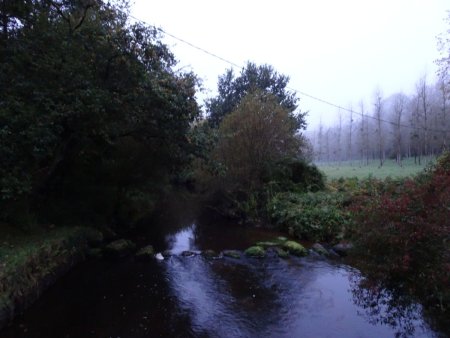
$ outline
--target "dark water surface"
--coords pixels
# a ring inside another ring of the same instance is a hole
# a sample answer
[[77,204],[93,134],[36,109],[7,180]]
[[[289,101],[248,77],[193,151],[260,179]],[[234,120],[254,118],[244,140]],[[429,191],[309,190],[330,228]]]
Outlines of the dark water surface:
[[170,249],[175,255],[162,261],[140,262],[131,257],[116,261],[104,259],[90,260],[78,266],[59,281],[34,305],[10,327],[0,333],[1,338],[26,337],[221,337],[393,337],[401,336],[422,337],[439,337],[422,319],[420,306],[413,304],[406,309],[392,309],[389,305],[389,293],[373,295],[376,299],[367,297],[368,293],[358,287],[359,272],[338,260],[329,260],[313,256],[283,260],[276,257],[261,259],[237,259],[227,258],[208,260],[201,256],[185,257],[178,254],[185,250],[226,249],[244,249],[255,241],[273,238],[279,234],[258,229],[244,228],[215,219],[197,219],[192,209],[185,205],[177,208],[169,208],[158,222],[152,222],[148,232],[135,238],[141,245],[152,244],[160,251]]

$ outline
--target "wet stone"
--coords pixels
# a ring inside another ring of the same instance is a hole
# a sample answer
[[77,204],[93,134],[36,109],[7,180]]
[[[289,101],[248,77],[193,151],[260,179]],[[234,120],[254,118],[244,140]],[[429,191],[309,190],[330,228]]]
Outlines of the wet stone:
[[241,253],[239,251],[235,250],[225,250],[222,252],[223,256],[232,258],[239,259],[241,258]]
[[187,251],[183,251],[181,254],[181,256],[186,257],[191,257],[196,255],[196,253],[192,251],[186,250]]

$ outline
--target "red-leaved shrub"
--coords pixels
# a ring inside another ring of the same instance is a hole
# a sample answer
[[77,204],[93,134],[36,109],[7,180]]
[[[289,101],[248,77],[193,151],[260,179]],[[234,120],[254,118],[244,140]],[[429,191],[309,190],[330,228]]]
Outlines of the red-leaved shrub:
[[394,191],[388,189],[383,193],[358,198],[351,208],[355,223],[354,237],[357,252],[363,259],[366,265],[364,270],[374,277],[391,282],[395,282],[412,294],[418,296],[424,305],[431,305],[447,312],[450,304],[450,153],[446,153],[438,159],[437,163],[415,178],[405,181],[401,188]]

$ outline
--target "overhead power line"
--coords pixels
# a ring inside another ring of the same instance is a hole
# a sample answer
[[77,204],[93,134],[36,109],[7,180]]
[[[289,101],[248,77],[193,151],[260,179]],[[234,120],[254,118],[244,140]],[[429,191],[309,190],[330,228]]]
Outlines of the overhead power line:
[[[400,127],[416,130],[426,130],[432,132],[444,133],[447,131],[410,125],[402,124],[368,115],[362,113],[339,105],[335,103],[329,101],[307,93],[291,87],[286,86],[286,88],[297,93],[302,96],[307,97],[316,101],[348,112],[354,114],[370,119],[378,121]],[[243,66],[231,61],[207,50],[192,43],[184,39],[178,37],[168,32],[162,28],[151,24],[141,19],[134,17],[136,16],[128,15],[132,18],[137,21],[150,26],[164,34],[184,44],[205,54],[217,59],[234,67],[242,69],[245,67]]]

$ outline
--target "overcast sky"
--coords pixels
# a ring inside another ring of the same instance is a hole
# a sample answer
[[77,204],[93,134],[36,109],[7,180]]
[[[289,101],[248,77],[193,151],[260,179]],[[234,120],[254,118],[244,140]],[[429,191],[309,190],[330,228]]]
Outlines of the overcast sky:
[[[375,1],[353,0],[248,1],[174,0],[155,1],[145,0],[135,0],[132,10],[132,16],[163,29],[173,35],[239,65],[244,65],[248,60],[260,64],[270,64],[279,72],[289,76],[291,80],[289,86],[307,94],[347,107],[352,103],[355,108],[362,99],[368,108],[372,107],[372,98],[376,87],[380,87],[385,97],[400,91],[411,94],[418,79],[426,73],[429,80],[434,80],[436,69],[434,61],[438,56],[436,36],[449,28],[444,20],[450,7],[449,0],[379,0]],[[179,66],[194,71],[203,81],[205,92],[198,96],[200,100],[215,94],[218,78],[230,65],[166,35],[164,42],[168,45],[179,61]],[[311,127],[317,125],[320,119],[325,123],[334,121],[338,109],[300,95],[300,109],[309,111],[308,121]]]

